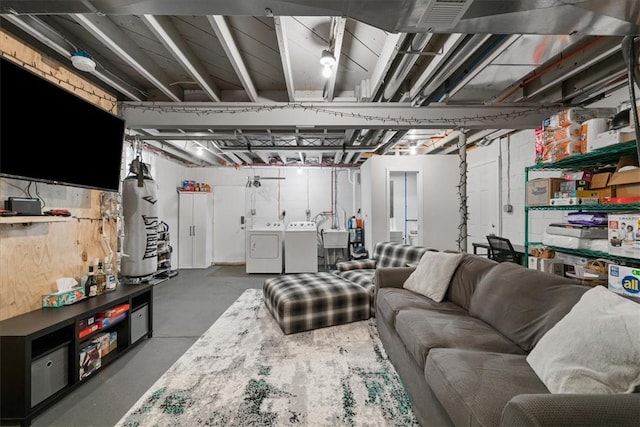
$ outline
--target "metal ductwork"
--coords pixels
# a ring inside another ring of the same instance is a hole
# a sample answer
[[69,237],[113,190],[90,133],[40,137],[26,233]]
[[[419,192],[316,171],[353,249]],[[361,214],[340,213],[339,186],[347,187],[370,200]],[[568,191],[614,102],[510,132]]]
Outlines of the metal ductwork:
[[306,0],[237,0],[229,2],[192,0],[176,1],[150,0],[146,1],[70,0],[64,2],[11,0],[3,0],[1,12],[17,14],[91,14],[97,12],[108,15],[197,15],[264,16],[268,9],[280,16],[339,16],[352,18],[389,32],[422,33],[463,33],[492,34],[498,29],[501,34],[560,34],[579,33],[585,35],[640,35],[640,26],[637,18],[640,12],[640,4],[635,0],[590,1],[566,0],[392,0],[376,3],[374,8],[368,0],[328,0],[321,2]]
[[418,33],[420,34],[415,34],[408,40],[408,49],[404,53],[388,82],[384,87],[382,98],[383,101],[388,101],[392,99],[418,59],[420,54],[425,49],[432,37],[432,34],[426,33]]

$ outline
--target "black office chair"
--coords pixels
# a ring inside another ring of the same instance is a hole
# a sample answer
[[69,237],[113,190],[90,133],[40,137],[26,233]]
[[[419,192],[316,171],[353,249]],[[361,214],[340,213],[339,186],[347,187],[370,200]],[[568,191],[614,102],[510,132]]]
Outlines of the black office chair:
[[487,238],[490,249],[489,250],[489,258],[498,262],[512,262],[520,264],[520,258],[508,238],[501,237],[493,235],[488,235]]

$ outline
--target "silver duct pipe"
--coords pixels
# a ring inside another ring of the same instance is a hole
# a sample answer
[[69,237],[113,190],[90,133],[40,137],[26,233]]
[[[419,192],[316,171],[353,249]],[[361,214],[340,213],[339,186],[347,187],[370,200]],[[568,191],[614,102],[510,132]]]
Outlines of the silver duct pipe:
[[407,76],[418,59],[419,58],[419,54],[427,45],[433,36],[433,33],[418,33],[413,36],[410,43],[410,47],[411,53],[406,53],[400,61],[400,62],[390,78],[388,84],[386,84],[383,91],[382,100],[387,101],[391,99],[396,93]]

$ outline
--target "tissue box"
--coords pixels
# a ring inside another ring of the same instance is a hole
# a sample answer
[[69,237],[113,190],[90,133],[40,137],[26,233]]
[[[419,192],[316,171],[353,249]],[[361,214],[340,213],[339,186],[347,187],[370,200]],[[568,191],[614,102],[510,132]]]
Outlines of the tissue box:
[[42,307],[60,307],[65,305],[69,305],[74,303],[85,298],[85,291],[84,287],[78,287],[66,291],[62,291],[54,293],[46,294],[42,296]]
[[640,296],[640,268],[627,267],[614,264],[609,264],[608,283],[608,289],[614,292],[624,295],[638,297]]

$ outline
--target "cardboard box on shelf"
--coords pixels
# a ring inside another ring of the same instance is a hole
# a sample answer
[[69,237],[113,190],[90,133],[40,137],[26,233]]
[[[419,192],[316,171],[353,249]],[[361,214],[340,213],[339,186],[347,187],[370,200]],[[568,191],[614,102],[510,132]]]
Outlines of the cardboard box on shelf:
[[599,198],[587,197],[562,197],[560,198],[552,198],[550,201],[550,205],[555,206],[565,206],[580,205],[584,205],[599,204]]
[[109,351],[111,352],[116,350],[117,348],[117,335],[118,335],[117,331],[112,331],[110,332],[109,333]]
[[613,255],[621,256],[640,259],[640,214],[608,214],[608,252]]
[[98,319],[110,317],[115,317],[129,310],[129,304],[125,303],[104,311],[97,313],[95,317]]
[[107,333],[103,333],[96,336],[91,342],[99,344],[99,347],[100,357],[103,358],[110,352],[110,335],[107,331]]
[[79,350],[79,379],[82,380],[90,375],[95,371],[101,367],[101,359],[99,347],[99,344],[93,343]]
[[79,338],[81,339],[85,337],[98,330],[100,326],[96,323],[93,324],[88,326],[84,328],[79,330],[78,335]]
[[591,180],[590,185],[590,191],[598,191],[598,197],[601,201],[606,198],[615,197],[615,188],[608,185],[612,173],[608,172],[600,173],[594,174]]
[[553,196],[555,192],[559,191],[560,185],[565,180],[562,178],[538,178],[527,181],[527,189],[526,200],[527,206],[546,206],[550,205],[550,200]]
[[608,289],[614,292],[624,295],[635,297],[640,297],[640,268],[631,267],[614,264],[610,264],[608,270]]
[[[623,158],[619,162],[615,172],[611,176],[608,182],[609,186],[615,187],[615,197],[632,197],[640,194],[640,168],[638,165],[637,159]],[[627,168],[627,170],[622,170],[623,168]]]
[[570,181],[583,181],[590,182],[592,179],[594,175],[592,172],[588,171],[568,171],[563,174],[565,180]]
[[101,318],[96,320],[96,324],[97,324],[99,329],[105,329],[111,326],[120,322],[125,319],[128,313],[129,312],[125,312],[113,317],[109,317]]

